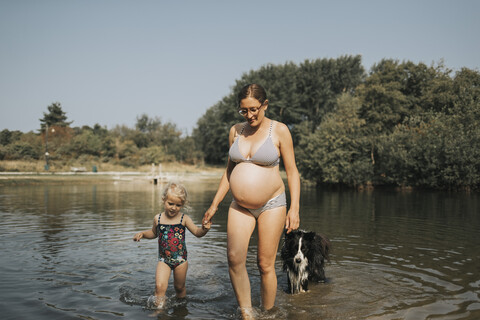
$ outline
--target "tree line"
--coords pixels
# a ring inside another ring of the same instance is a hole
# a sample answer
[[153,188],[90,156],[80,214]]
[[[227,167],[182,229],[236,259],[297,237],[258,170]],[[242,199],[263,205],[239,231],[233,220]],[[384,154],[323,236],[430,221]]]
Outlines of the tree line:
[[447,189],[478,189],[480,183],[480,71],[463,68],[455,73],[440,63],[428,66],[423,63],[385,59],[374,65],[368,73],[363,67],[360,56],[342,56],[335,59],[306,60],[298,64],[291,62],[280,65],[269,64],[243,74],[235,83],[230,92],[207,110],[197,122],[191,136],[184,136],[174,123],[162,123],[161,118],[151,118],[145,114],[138,117],[135,127],[118,126],[109,130],[99,125],[70,128],[59,103],[52,104],[44,115],[39,133],[4,130],[0,132],[0,159],[40,159],[44,152],[46,137],[52,159],[80,158],[114,162],[127,166],[173,161],[191,163],[226,164],[228,148],[228,130],[235,123],[244,120],[237,112],[236,93],[247,83],[258,83],[266,88],[269,100],[268,117],[286,123],[292,133],[299,170],[303,178],[319,184],[344,185],[356,187],[385,185]]
[[117,164],[127,167],[135,167],[146,164],[176,161],[194,164],[202,159],[201,152],[195,150],[194,142],[192,137],[182,137],[182,131],[172,122],[163,123],[159,117],[152,118],[145,114],[138,116],[134,129],[124,125],[118,125],[109,130],[97,123],[93,126],[71,127],[63,110],[60,103],[56,102],[48,106],[48,110],[40,120],[41,127],[38,133],[30,132],[10,131],[6,129],[0,132],[0,160],[39,160],[47,156],[51,163],[60,163],[64,165],[80,162],[90,162],[94,161]]
[[298,167],[302,177],[318,184],[343,185],[358,187],[383,185],[443,189],[477,189],[480,185],[480,72],[465,68],[454,73],[442,64],[428,66],[423,63],[385,59],[374,65],[367,74],[362,66],[360,56],[343,56],[336,59],[307,60],[299,64],[267,65],[244,74],[233,87],[231,93],[209,109],[199,120],[193,134],[197,147],[204,152],[205,160],[209,163],[221,163],[226,161],[228,129],[235,123],[243,120],[236,112],[236,94],[244,84],[255,82],[264,86],[267,90],[269,101],[267,116],[287,124],[293,136]]

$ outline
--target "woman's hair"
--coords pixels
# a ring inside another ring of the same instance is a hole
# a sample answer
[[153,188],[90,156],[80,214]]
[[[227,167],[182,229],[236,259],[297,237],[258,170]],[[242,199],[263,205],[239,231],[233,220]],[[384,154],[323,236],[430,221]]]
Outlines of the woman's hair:
[[169,182],[165,188],[162,195],[162,201],[166,201],[168,194],[180,198],[182,201],[183,205],[186,205],[187,201],[187,193],[186,188],[182,185],[178,183],[174,182]]
[[261,85],[253,83],[254,84],[249,84],[243,87],[238,94],[238,105],[240,105],[241,100],[250,97],[254,98],[263,104],[267,99],[267,95],[265,90]]

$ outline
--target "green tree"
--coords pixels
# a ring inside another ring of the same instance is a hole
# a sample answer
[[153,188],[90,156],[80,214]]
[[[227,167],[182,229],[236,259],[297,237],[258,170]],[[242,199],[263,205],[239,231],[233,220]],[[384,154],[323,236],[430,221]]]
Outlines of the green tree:
[[33,159],[38,160],[40,157],[41,151],[34,146],[26,142],[19,141],[9,145],[7,148],[7,155],[5,158],[9,160],[31,160]]
[[174,154],[177,161],[190,164],[196,164],[203,163],[204,156],[202,152],[198,150],[195,144],[193,137],[189,136],[183,138],[179,143],[173,146],[172,154]]
[[242,75],[241,79],[237,81],[229,96],[233,104],[228,106],[231,112],[230,115],[232,121],[243,120],[236,112],[237,104],[236,96],[243,86],[252,83],[257,83],[262,85],[267,91],[269,105],[267,113],[270,118],[286,123],[299,123],[303,120],[302,116],[294,106],[298,106],[299,102],[297,93],[296,85],[298,73],[298,66],[292,62],[288,62],[283,65],[268,64],[259,68],[258,70],[253,70]]
[[336,100],[340,94],[347,92],[352,93],[356,87],[360,84],[364,76],[364,69],[361,64],[361,56],[343,56],[336,59],[317,59],[312,61],[308,60],[304,61],[299,67],[296,86],[298,94],[299,103],[298,108],[304,116],[302,120],[308,120],[311,125],[310,132],[314,132],[321,121],[323,116],[334,109],[336,105]]
[[235,116],[236,110],[236,100],[233,94],[230,94],[215,105],[207,110],[205,114],[197,121],[197,125],[193,132],[193,137],[197,148],[202,151],[205,157],[205,162],[213,164],[225,164],[227,160],[226,150],[228,150],[228,136],[230,127],[240,119]]
[[306,61],[299,66],[290,62],[283,65],[277,65],[269,64],[244,74],[237,80],[230,93],[212,107],[198,120],[197,125],[193,132],[195,143],[205,156],[206,163],[223,163],[227,160],[226,153],[228,146],[228,131],[233,124],[245,120],[236,112],[237,106],[236,95],[243,86],[250,83],[259,83],[266,89],[269,100],[268,117],[285,123],[291,130],[294,143],[297,143],[305,127],[305,123],[309,123],[309,131],[313,133],[324,115],[333,109],[339,95],[344,92],[353,92],[364,76],[364,70],[361,64],[361,56],[352,57],[346,56],[338,59],[319,59],[312,61]]
[[143,133],[155,132],[155,131],[159,129],[162,124],[161,119],[157,117],[152,119],[146,114],[142,114],[141,116],[137,116],[137,121],[135,126],[137,130]]
[[152,147],[144,148],[140,149],[139,152],[140,160],[139,158],[140,164],[152,164],[152,163],[156,164],[164,162],[170,162],[175,160],[175,157],[173,155],[167,154],[164,150],[162,146],[150,146]]
[[5,129],[0,132],[0,145],[6,146],[7,145],[11,143],[12,133],[7,129]]
[[42,119],[40,119],[41,125],[41,130],[44,131],[46,126],[51,126],[55,125],[56,126],[65,127],[69,126],[72,122],[67,122],[67,118],[66,114],[62,109],[61,104],[58,102],[54,102],[56,103],[53,103],[47,107],[48,111],[48,113],[44,112],[43,115],[44,115]]
[[73,155],[76,157],[83,154],[96,156],[100,156],[102,153],[102,147],[103,147],[101,138],[97,134],[96,136],[92,130],[85,130],[80,134],[75,136],[70,143],[71,153]]
[[36,134],[29,132],[30,133],[21,134],[13,141],[4,148],[4,156],[3,156],[5,160],[36,160],[40,158],[42,154],[42,148],[41,137]]
[[[442,189],[477,188],[480,184],[480,74],[475,71],[463,69],[452,78],[447,78],[445,70],[439,70],[437,75],[424,84],[425,89],[419,100],[424,103],[425,112],[410,115],[394,127],[391,133],[382,135],[378,140],[377,178],[379,183]],[[440,97],[435,95],[441,93]]]
[[171,122],[167,122],[161,126],[153,132],[153,141],[155,145],[161,145],[167,153],[171,153],[174,147],[173,146],[179,143],[181,139],[182,132],[177,128],[177,125]]
[[[420,115],[426,111],[439,109],[434,99],[429,99],[432,95],[427,93],[436,92],[435,85],[443,86],[448,76],[448,71],[442,73],[443,67],[427,67],[424,63],[415,64],[411,62],[401,62],[397,60],[385,59],[373,66],[368,77],[357,88],[355,93],[361,100],[360,117],[366,121],[366,130],[370,143],[370,157],[374,165],[378,164],[376,157],[379,141],[386,138],[401,124],[408,118]],[[376,168],[376,174],[383,174],[383,169]]]
[[353,97],[349,94],[344,94],[339,97],[335,110],[325,116],[315,132],[302,136],[296,150],[299,168],[302,176],[317,183],[338,184],[346,184],[352,186],[357,186],[370,183],[373,177],[373,167],[369,157],[369,145],[362,130],[366,122],[357,115],[361,105],[359,99]]
[[9,144],[19,140],[22,137],[23,133],[17,130],[13,131],[9,131],[8,129],[5,129],[0,132],[0,145],[1,145],[5,146]]

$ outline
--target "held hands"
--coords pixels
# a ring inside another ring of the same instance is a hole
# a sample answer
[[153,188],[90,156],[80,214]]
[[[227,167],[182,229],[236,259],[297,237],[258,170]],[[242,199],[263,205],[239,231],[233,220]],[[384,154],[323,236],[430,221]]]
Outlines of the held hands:
[[286,232],[287,234],[291,232],[293,230],[299,229],[300,219],[298,210],[294,210],[290,209],[287,214],[286,219],[286,223],[285,227],[287,231]]
[[210,207],[205,213],[202,222],[202,228],[207,228],[207,224],[209,230],[212,222],[213,215],[214,216],[218,209],[217,207]]
[[202,223],[202,228],[203,230],[208,232],[208,230],[210,230],[212,223],[211,219],[210,221],[205,222],[204,220]]

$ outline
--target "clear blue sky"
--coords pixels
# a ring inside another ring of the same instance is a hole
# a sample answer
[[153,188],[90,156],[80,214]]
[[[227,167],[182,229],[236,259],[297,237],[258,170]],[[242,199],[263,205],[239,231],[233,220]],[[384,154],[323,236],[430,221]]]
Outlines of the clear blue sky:
[[110,129],[120,123],[134,128],[137,116],[144,114],[177,124],[178,128],[189,134],[205,111],[229,93],[236,80],[244,73],[269,63],[282,64],[288,61],[300,63],[307,59],[336,58],[342,55],[362,55],[363,66],[367,69],[384,58],[423,62],[429,65],[443,60],[445,65],[455,71],[463,67],[479,70],[480,66],[480,1],[408,0],[347,1],[211,0],[200,1],[92,0],[0,0],[0,129],[28,131],[38,130],[43,113],[52,102],[60,102],[73,126],[93,125],[97,123]]

